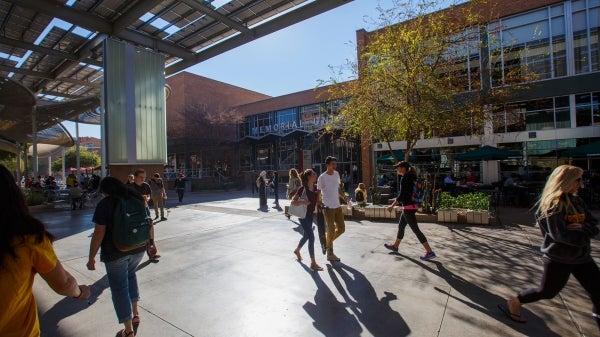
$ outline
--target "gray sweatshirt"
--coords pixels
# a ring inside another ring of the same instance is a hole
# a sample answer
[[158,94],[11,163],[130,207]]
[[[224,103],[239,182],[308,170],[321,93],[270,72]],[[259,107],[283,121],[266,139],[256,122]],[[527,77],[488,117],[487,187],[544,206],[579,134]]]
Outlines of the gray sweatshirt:
[[[570,210],[550,213],[547,217],[540,216],[539,211],[536,214],[536,220],[544,238],[541,248],[544,257],[556,262],[568,264],[580,264],[588,262],[592,260],[591,253],[590,239],[599,233],[599,229],[595,226],[599,223],[590,212],[585,203],[580,197],[569,194],[562,194],[560,202],[566,202],[567,197],[574,206],[575,210]],[[581,223],[583,227],[579,230],[568,230],[566,225],[576,222]]]

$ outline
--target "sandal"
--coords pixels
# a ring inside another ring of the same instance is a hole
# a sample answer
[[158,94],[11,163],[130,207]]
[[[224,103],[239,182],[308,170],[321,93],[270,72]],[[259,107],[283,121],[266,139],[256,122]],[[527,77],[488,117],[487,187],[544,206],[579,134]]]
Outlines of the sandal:
[[311,264],[310,268],[315,271],[322,271],[323,269],[322,267],[315,263],[316,264]]
[[140,317],[138,315],[134,315],[132,321],[132,323],[134,335],[137,335],[137,331],[140,323]]
[[126,332],[125,329],[121,329],[115,336],[116,337],[124,337],[135,336],[134,331],[132,331]]

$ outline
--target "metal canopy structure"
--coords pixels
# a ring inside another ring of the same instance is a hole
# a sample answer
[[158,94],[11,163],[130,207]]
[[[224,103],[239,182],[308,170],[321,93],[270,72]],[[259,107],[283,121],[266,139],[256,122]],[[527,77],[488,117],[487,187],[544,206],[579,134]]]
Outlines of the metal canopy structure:
[[165,76],[174,74],[196,64],[264,36],[352,1],[347,0],[131,0],[0,0],[0,77],[10,78],[18,82],[35,94],[39,100],[61,101],[84,97],[98,97],[103,84],[103,69],[102,41],[109,36],[165,55]]

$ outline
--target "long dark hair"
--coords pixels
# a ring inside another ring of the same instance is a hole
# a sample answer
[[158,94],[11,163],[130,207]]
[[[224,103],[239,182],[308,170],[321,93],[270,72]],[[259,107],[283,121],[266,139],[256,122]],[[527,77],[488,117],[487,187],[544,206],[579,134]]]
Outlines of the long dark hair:
[[52,241],[54,238],[46,229],[45,225],[39,220],[31,215],[28,208],[25,197],[20,188],[16,183],[13,175],[5,166],[0,164],[0,192],[0,211],[0,250],[0,269],[4,264],[5,258],[9,256],[14,259],[18,259],[13,246],[24,242],[26,236],[31,235],[35,237],[35,242],[38,243],[42,242],[43,238],[47,237]]
[[100,183],[99,188],[100,192],[111,197],[116,198],[121,198],[126,197],[130,195],[135,197],[141,200],[144,200],[142,196],[133,189],[127,188],[125,184],[123,184],[121,180],[110,176],[102,179]]
[[300,176],[303,187],[304,186],[308,187],[308,179],[312,173],[313,172],[312,169],[307,169],[303,171]]

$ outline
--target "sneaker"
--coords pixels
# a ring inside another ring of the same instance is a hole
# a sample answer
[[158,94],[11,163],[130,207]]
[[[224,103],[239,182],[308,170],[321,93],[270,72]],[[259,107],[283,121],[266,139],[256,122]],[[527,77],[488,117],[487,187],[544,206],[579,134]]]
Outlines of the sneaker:
[[384,243],[384,246],[385,248],[390,250],[394,252],[398,252],[399,248],[392,245],[390,245],[386,243]]
[[432,251],[433,252],[429,252],[422,256],[420,256],[420,259],[423,260],[427,260],[432,259],[436,257],[436,254]]
[[162,216],[161,221],[165,221],[168,219],[164,217],[163,218]]
[[340,258],[335,255],[336,254],[330,253],[328,254],[327,255],[327,260],[332,261],[340,261]]

